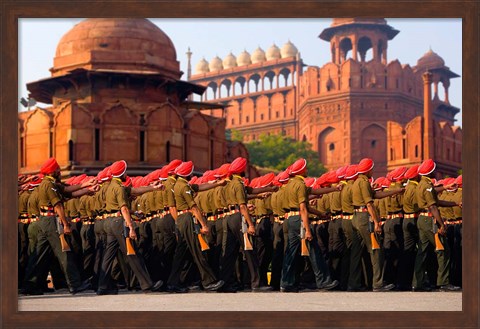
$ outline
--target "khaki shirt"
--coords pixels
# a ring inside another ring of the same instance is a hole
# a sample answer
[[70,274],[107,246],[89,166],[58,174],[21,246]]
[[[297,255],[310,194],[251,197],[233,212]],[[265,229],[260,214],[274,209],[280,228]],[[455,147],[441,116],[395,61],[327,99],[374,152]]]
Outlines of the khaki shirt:
[[53,177],[46,175],[38,187],[39,191],[39,208],[46,207],[53,207],[62,201],[62,197],[61,192],[59,188],[55,183],[55,181]]
[[225,186],[217,186],[217,187],[213,189],[213,193],[212,196],[214,204],[216,209],[226,208],[228,206],[225,195]]
[[[462,197],[463,195],[462,188],[458,188],[456,192],[455,192],[453,196],[452,201],[456,202],[457,204],[462,203]],[[458,206],[454,206],[453,209],[455,217],[456,218],[462,218],[462,208]]]
[[181,211],[190,209],[194,206],[196,206],[194,199],[194,191],[185,179],[180,176],[176,181],[174,188],[175,203],[178,211]]
[[354,182],[352,188],[352,201],[353,205],[358,207],[362,206],[366,206],[368,203],[373,202],[374,196],[374,192],[371,187],[367,176],[363,174],[359,174],[358,178]]
[[88,200],[89,195],[84,195],[79,198],[80,202],[79,209],[78,208],[81,217],[84,218],[85,218],[89,217],[89,209],[90,203]]
[[110,184],[107,189],[106,194],[106,198],[105,202],[106,202],[105,210],[110,213],[116,211],[120,211],[121,207],[125,206],[129,209],[129,198],[127,190],[123,186],[121,180],[117,178],[113,178]]
[[277,192],[272,193],[271,198],[271,204],[272,210],[274,214],[280,216],[284,216],[285,212],[282,206],[283,204],[283,197],[285,190],[285,185],[282,185]]
[[416,191],[418,184],[418,182],[409,180],[405,188],[405,192],[403,194],[403,209],[404,213],[410,214],[413,213],[417,213],[419,210],[418,203],[416,197]]
[[354,213],[353,202],[353,198],[352,189],[354,181],[355,180],[348,180],[346,184],[343,188],[341,192],[342,212],[348,214],[352,214]]
[[37,186],[32,192],[30,195],[30,197],[28,199],[28,213],[31,217],[33,215],[38,216],[40,212],[39,203],[39,190]]
[[96,211],[100,214],[102,214],[105,212],[106,192],[111,182],[112,181],[106,181],[101,184],[100,190],[95,194],[95,207]]
[[[439,207],[440,214],[443,219],[447,219],[451,220],[456,218],[454,212],[453,207]],[[455,193],[444,190],[438,198],[440,200],[449,201],[453,201],[454,195],[454,194]]]
[[242,178],[237,175],[233,175],[233,178],[225,186],[225,198],[228,205],[239,205],[247,203],[247,197]]
[[271,196],[266,197],[268,198],[262,199],[255,199],[255,203],[254,201],[255,207],[255,214],[257,217],[267,215],[271,213],[272,213],[271,204]]
[[387,198],[379,199],[374,199],[373,203],[376,210],[377,214],[379,214],[380,218],[386,219],[388,214],[387,209],[387,202],[388,196]]
[[316,204],[316,210],[320,211],[321,213],[326,214],[330,213],[330,199],[329,194],[323,194],[317,199]]
[[28,200],[32,192],[27,190],[28,191],[23,191],[19,196],[19,202],[18,200],[19,210],[19,214],[27,214],[28,212]]
[[299,209],[300,204],[304,202],[307,206],[309,201],[308,194],[308,190],[304,182],[304,177],[297,175],[289,180],[286,186],[284,207],[286,206],[290,209]]
[[[393,213],[398,212],[403,210],[403,197],[401,193],[388,197],[385,198],[386,202],[386,209],[389,213]],[[389,188],[385,189],[385,191],[401,188],[401,183],[397,182],[392,182]]]
[[154,211],[163,211],[164,209],[164,203],[163,198],[164,194],[163,191],[156,190],[152,192],[153,196],[153,204],[151,207],[153,212]]
[[204,191],[197,193],[197,195],[194,199],[195,202],[200,209],[202,213],[208,213],[212,212],[211,206],[209,202],[208,201],[208,193],[206,193],[211,190],[208,190],[208,191]]
[[438,200],[437,192],[436,191],[430,178],[422,176],[416,190],[416,194],[419,210],[425,210],[429,207],[437,204]]
[[341,196],[341,191],[336,191],[325,195],[328,196],[330,204],[330,211],[333,213],[337,213],[342,211]]
[[163,200],[164,202],[164,206],[169,207],[175,207],[176,205],[175,203],[176,199],[174,195],[174,187],[177,181],[176,177],[171,176],[170,175],[164,183],[165,187]]

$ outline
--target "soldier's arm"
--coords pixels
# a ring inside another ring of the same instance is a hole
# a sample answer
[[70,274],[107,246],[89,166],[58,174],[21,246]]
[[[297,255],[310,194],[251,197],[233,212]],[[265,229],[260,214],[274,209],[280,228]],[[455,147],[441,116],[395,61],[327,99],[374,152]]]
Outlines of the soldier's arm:
[[194,184],[197,186],[194,190],[197,192],[200,192],[205,191],[210,189],[215,188],[219,186],[224,186],[228,183],[226,182],[228,181],[223,180],[213,183],[208,183],[197,185],[199,184]]
[[310,194],[317,195],[321,195],[337,191],[339,191],[339,187],[337,186],[338,187],[322,188],[316,189],[312,189],[310,190]]
[[428,207],[429,212],[431,212],[436,222],[440,227],[439,231],[438,233],[442,235],[446,234],[446,228],[437,206],[437,205],[434,204]]
[[375,191],[374,196],[375,199],[381,199],[390,196],[398,194],[404,192],[404,188],[396,188],[398,189],[393,189],[386,191]]
[[278,187],[276,186],[266,186],[268,187],[260,188],[251,188],[249,187],[247,188],[248,194],[258,194],[268,192],[274,192],[278,191]]
[[453,201],[439,200],[438,199],[437,206],[438,207],[453,207],[458,206],[460,205]]
[[255,232],[255,230],[253,222],[248,211],[248,209],[245,203],[243,203],[239,205],[241,214],[245,219],[247,223],[248,227],[248,233],[253,235]]
[[65,214],[65,210],[62,203],[61,202],[57,202],[54,207],[54,209],[61,222],[63,225],[64,229],[64,233],[67,234],[71,233],[70,227],[70,223],[67,220]]
[[301,219],[305,229],[305,239],[308,239],[306,240],[311,241],[313,238],[312,231],[311,233],[308,217],[308,208],[305,202],[301,202],[299,205],[299,211]]

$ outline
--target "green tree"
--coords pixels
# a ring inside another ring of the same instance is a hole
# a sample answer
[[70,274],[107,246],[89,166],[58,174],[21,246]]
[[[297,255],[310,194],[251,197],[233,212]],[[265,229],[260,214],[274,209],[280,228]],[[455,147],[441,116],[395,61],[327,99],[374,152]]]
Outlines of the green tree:
[[302,141],[296,141],[291,138],[278,135],[268,135],[262,134],[257,141],[251,142],[245,144],[249,152],[250,157],[250,161],[252,164],[260,167],[271,168],[278,171],[284,170],[299,158],[304,158],[307,160],[308,176],[319,176],[326,171],[325,167],[319,162],[318,154],[312,150],[312,146],[310,143]]

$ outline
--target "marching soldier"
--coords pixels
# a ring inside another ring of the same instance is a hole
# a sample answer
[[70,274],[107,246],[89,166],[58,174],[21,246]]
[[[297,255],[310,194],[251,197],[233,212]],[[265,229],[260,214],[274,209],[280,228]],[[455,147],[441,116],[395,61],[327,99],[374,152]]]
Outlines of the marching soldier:
[[350,266],[350,275],[351,289],[356,290],[361,289],[361,256],[363,247],[365,246],[370,255],[373,271],[373,291],[387,291],[391,290],[396,286],[392,284],[385,285],[383,279],[383,262],[384,264],[383,251],[381,248],[373,249],[371,233],[375,233],[377,239],[382,234],[382,230],[378,214],[373,205],[374,198],[380,198],[392,195],[402,191],[390,191],[385,194],[380,195],[379,192],[374,193],[371,187],[369,180],[371,177],[374,164],[371,159],[365,158],[360,161],[357,168],[359,174],[352,187],[352,201],[354,208],[354,213],[352,222],[353,226],[353,237],[352,254]]
[[[105,230],[107,234],[106,246],[100,271],[97,295],[117,294],[118,290],[112,287],[111,280],[112,268],[113,262],[119,248],[124,255],[127,254],[126,239],[127,237],[135,241],[137,237],[135,230],[129,211],[129,196],[126,189],[122,184],[126,179],[126,175],[127,163],[123,160],[113,163],[110,168],[112,176],[112,181],[106,191],[106,203],[105,210],[108,216],[105,223]],[[145,292],[154,291],[159,291],[163,284],[163,281],[152,282],[149,274],[146,269],[143,259],[136,252],[135,254],[126,256],[127,261],[139,282],[141,289]]]
[[452,258],[451,275],[451,281],[453,285],[462,286],[462,207],[461,209],[462,201],[463,185],[462,174],[456,178],[454,183],[457,185],[457,188],[453,195],[452,201],[458,204],[453,209],[455,218],[454,227],[454,233],[453,231],[454,238]]
[[[400,290],[400,278],[403,274],[404,270],[403,257],[404,241],[402,225],[403,225],[403,194],[397,194],[383,199],[386,201],[387,219],[383,227],[384,235],[383,245],[385,252],[385,268],[384,281],[387,283],[395,283],[396,289]],[[406,167],[398,167],[390,173],[391,183],[384,191],[387,191],[391,189],[401,189],[403,186],[404,175],[407,169]]]
[[[429,290],[425,285],[425,266],[428,251],[434,247],[438,262],[437,285],[441,291],[457,291],[461,288],[450,284],[450,250],[445,237],[446,231],[446,227],[439,213],[438,206],[452,206],[457,204],[438,200],[437,192],[433,185],[431,178],[436,167],[435,162],[431,159],[427,159],[418,167],[418,173],[421,177],[420,181],[416,189],[416,197],[420,213],[417,223],[419,231],[419,246],[416,257],[415,266],[415,272],[413,282],[413,289],[416,290],[422,289]],[[437,244],[435,240],[437,237]]]
[[193,215],[201,228],[198,233],[204,234],[208,234],[209,230],[203,217],[194,200],[194,192],[192,188],[188,183],[187,179],[192,173],[194,168],[192,162],[188,161],[183,163],[176,168],[174,173],[178,176],[175,184],[174,191],[177,214],[176,224],[178,228],[178,240],[171,272],[168,281],[167,289],[171,292],[186,292],[186,289],[180,286],[180,274],[190,254],[200,273],[202,284],[205,291],[215,291],[222,287],[225,281],[217,280],[213,272],[201,250],[197,236]]
[[[281,292],[298,292],[298,287],[295,279],[296,269],[296,260],[299,254],[301,241],[300,240],[301,230],[305,229],[305,239],[308,241],[307,246],[309,250],[309,257],[315,278],[317,289],[322,289],[329,290],[334,288],[338,285],[338,281],[332,281],[326,262],[321,253],[315,237],[312,232],[308,218],[308,212],[309,192],[305,184],[303,176],[307,174],[306,159],[299,159],[288,168],[290,179],[286,187],[284,198],[284,208],[288,209],[287,216],[288,238],[282,271],[281,288]],[[315,193],[319,195],[333,191],[334,189],[317,190]]]
[[[62,201],[63,197],[60,192],[59,188],[55,183],[60,177],[60,168],[57,162],[54,158],[49,158],[42,167],[40,171],[44,176],[43,180],[39,187],[39,193],[38,197],[39,201],[40,213],[38,225],[37,256],[34,273],[30,278],[27,278],[26,293],[36,293],[38,292],[29,290],[39,286],[38,280],[41,278],[41,274],[46,272],[49,265],[48,258],[51,249],[55,256],[59,261],[66,278],[70,293],[75,294],[89,288],[90,284],[86,281],[82,283],[79,271],[74,262],[73,255],[69,252],[62,251],[59,236],[59,231],[63,230],[64,234],[71,234],[71,228],[70,224],[66,219]],[[57,215],[61,223],[57,223]]]

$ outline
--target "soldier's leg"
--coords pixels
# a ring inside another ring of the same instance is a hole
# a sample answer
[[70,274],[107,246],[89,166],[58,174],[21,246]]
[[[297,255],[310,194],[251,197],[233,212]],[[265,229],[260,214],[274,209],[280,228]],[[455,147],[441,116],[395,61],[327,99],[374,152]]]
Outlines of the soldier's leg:
[[271,279],[270,284],[274,290],[279,290],[280,288],[281,273],[283,260],[284,250],[283,224],[284,223],[275,222],[273,226],[274,237],[273,246],[272,268],[271,273]]
[[169,214],[162,218],[161,223],[161,227],[163,239],[163,260],[162,262],[164,266],[162,270],[164,272],[162,277],[168,279],[173,266],[174,256],[176,252],[177,237],[175,231],[176,233],[175,221],[172,216]]
[[318,242],[316,240],[317,238],[314,234],[312,241],[307,241],[307,245],[309,248],[309,258],[315,279],[317,289],[318,288],[323,288],[324,285],[332,282],[329,269],[327,264],[320,249]]
[[18,279],[19,289],[22,285],[25,277],[26,269],[28,262],[28,245],[29,241],[28,234],[28,228],[29,224],[22,223],[18,223]]
[[235,277],[235,268],[240,248],[240,242],[237,235],[232,230],[238,230],[240,235],[241,223],[238,218],[230,215],[223,218],[223,229],[222,252],[220,263],[220,279],[224,281],[225,284],[222,290],[235,290],[237,285],[237,280]]
[[117,257],[117,251],[119,247],[119,244],[116,238],[111,232],[110,223],[113,219],[109,218],[102,221],[106,235],[105,248],[103,254],[101,266],[100,265],[98,276],[99,274],[98,291],[105,290],[111,290],[113,285],[112,282],[112,268],[115,257]]
[[419,236],[418,249],[415,262],[414,274],[412,286],[418,289],[422,288],[425,284],[425,270],[426,264],[427,254],[431,246],[431,240],[429,237],[431,234],[433,238],[432,227],[432,220],[424,216],[420,216],[417,221],[417,225],[419,232]]
[[372,266],[373,273],[373,277],[372,286],[374,289],[383,287],[383,281],[384,259],[383,250],[381,249],[372,250],[371,236],[368,227],[369,217],[368,213],[360,213],[358,224],[360,234],[368,252],[369,252]]
[[[82,226],[81,231],[82,242],[83,256],[83,267],[86,278],[92,278],[92,282],[94,277],[95,253],[95,243],[96,245],[94,227],[93,221],[85,221]],[[96,283],[93,284],[96,286]]]
[[350,271],[350,262],[352,245],[353,233],[352,219],[342,219],[342,231],[344,236],[345,248],[344,254],[343,254],[341,263],[341,267],[340,288],[342,290],[347,290],[348,286]]
[[258,257],[259,265],[260,281],[260,285],[264,286],[268,286],[268,280],[267,276],[268,268],[272,258],[273,243],[271,238],[272,234],[272,229],[270,219],[269,217],[264,217],[256,226],[256,232],[255,243],[254,247],[256,248]]
[[344,257],[346,247],[345,244],[345,238],[342,227],[342,218],[332,220],[329,224],[329,256],[330,272],[332,276],[332,279],[341,281],[341,274],[343,270],[342,265],[342,260]]
[[456,224],[454,232],[454,245],[453,250],[451,253],[454,257],[455,262],[452,268],[452,272],[450,273],[451,279],[451,283],[457,286],[462,286],[462,224]]
[[[146,290],[150,289],[153,285],[151,278],[146,268],[143,258],[135,244],[133,244],[135,251],[135,255],[127,255],[126,258],[127,262],[135,275],[135,276],[139,283],[142,290]],[[124,221],[122,217],[118,217],[113,219],[110,223],[111,227],[111,233],[116,239],[118,243],[119,248],[124,255],[126,255],[127,251],[125,238],[123,234],[124,230]]]
[[402,226],[403,230],[404,242],[403,252],[402,254],[403,274],[400,278],[400,290],[409,290],[412,288],[412,284],[415,261],[417,250],[418,234],[418,229],[416,223],[417,219],[413,218],[404,218]]
[[353,216],[352,223],[351,246],[350,265],[348,289],[353,290],[361,289],[362,285],[362,254],[364,246],[364,242],[360,233],[360,229],[358,213]]
[[288,225],[288,240],[286,248],[282,270],[282,274],[281,285],[282,288],[291,288],[295,287],[295,278],[297,254],[299,253],[301,243],[300,239],[300,235],[301,221],[300,216],[292,216],[287,219]]
[[[439,235],[440,240],[444,246],[444,250],[436,250],[436,254],[438,263],[437,282],[437,286],[449,285],[450,281],[450,249],[449,245],[445,236]],[[431,238],[431,243],[435,244],[433,232]]]

